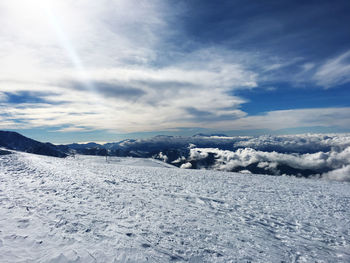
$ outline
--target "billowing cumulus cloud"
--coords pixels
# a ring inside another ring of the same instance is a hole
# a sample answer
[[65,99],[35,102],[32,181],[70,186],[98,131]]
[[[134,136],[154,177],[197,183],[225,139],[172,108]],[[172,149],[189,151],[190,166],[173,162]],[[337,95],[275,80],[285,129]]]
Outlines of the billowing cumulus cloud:
[[322,176],[327,179],[335,180],[340,181],[346,181],[350,182],[350,165],[344,165],[343,167],[339,168],[323,174]]
[[245,148],[234,151],[222,150],[215,148],[195,148],[190,150],[189,160],[198,160],[207,158],[210,153],[214,154],[216,160],[213,168],[219,170],[230,171],[238,167],[246,167],[253,164],[257,164],[257,167],[272,171],[278,173],[278,165],[287,165],[295,169],[306,170],[312,170],[321,171],[329,169],[338,169],[349,164],[350,156],[350,147],[348,147],[340,152],[335,151],[300,154],[287,154],[275,152],[264,152],[249,148]]
[[[199,168],[203,168],[224,171],[233,171],[240,172],[245,169],[253,173],[279,175],[311,176],[342,181],[350,181],[350,175],[349,171],[350,163],[350,141],[348,135],[336,135],[330,136],[318,135],[300,135],[298,136],[261,136],[235,142],[233,148],[240,147],[236,150],[224,150],[217,148],[190,148],[188,158],[183,163],[182,168],[192,168],[194,164]],[[244,147],[249,146],[254,148]]]

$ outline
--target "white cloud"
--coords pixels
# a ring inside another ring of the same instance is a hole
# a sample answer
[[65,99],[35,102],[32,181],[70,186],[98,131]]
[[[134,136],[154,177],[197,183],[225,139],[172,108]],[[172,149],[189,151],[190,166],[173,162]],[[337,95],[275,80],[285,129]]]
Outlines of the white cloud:
[[188,162],[183,164],[180,166],[180,168],[185,169],[190,169],[192,166],[192,164]]
[[346,107],[342,108],[323,108],[303,109],[283,110],[271,111],[261,115],[244,117],[230,122],[215,123],[218,125],[228,130],[238,130],[261,129],[269,129],[274,130],[301,127],[313,127],[317,126],[328,127],[341,127],[345,128],[350,127],[350,108]]
[[[233,95],[234,90],[257,88],[260,76],[251,68],[262,67],[261,59],[258,55],[235,51],[229,51],[222,48],[204,48],[184,53],[178,52],[176,60],[172,55],[167,38],[177,30],[169,27],[168,20],[174,10],[170,11],[163,1],[109,0],[96,1],[90,0],[2,0],[0,4],[0,22],[2,26],[0,30],[0,92],[19,93],[25,91],[32,92],[42,99],[42,103],[24,103],[14,106],[5,102],[6,96],[0,95],[2,109],[7,112],[3,121],[12,125],[6,128],[18,127],[14,120],[21,120],[21,127],[61,127],[60,131],[69,131],[85,129],[103,129],[118,132],[131,132],[165,130],[190,127],[217,128],[224,130],[255,129],[267,128],[276,129],[311,126],[332,126],[349,127],[349,108],[278,111],[269,112],[261,116],[249,116],[239,108],[246,100]],[[293,60],[288,62],[278,59],[269,71],[298,62]],[[343,63],[345,59],[340,59],[336,64]]]
[[58,126],[68,126],[60,131],[88,129],[105,129],[120,132],[163,130],[181,127],[203,126],[204,122],[199,115],[209,114],[211,123],[216,119],[239,118],[246,114],[237,108],[245,100],[228,94],[231,89],[256,87],[256,75],[218,50],[199,50],[187,55],[186,61],[179,61],[161,67],[155,65],[159,49],[172,29],[168,28],[166,19],[169,14],[166,7],[162,1],[117,1],[105,0],[101,1],[43,0],[8,0],[0,2],[0,7],[3,12],[0,21],[3,25],[0,29],[1,40],[0,51],[2,58],[0,62],[0,91],[13,93],[26,91],[51,93],[38,95],[48,103],[37,104],[22,104],[16,108],[9,104],[3,103],[9,113],[8,120],[22,119],[24,125],[33,127]]
[[168,159],[167,155],[166,155],[161,152],[155,157],[162,160],[165,162],[169,161],[168,160]]
[[345,52],[337,57],[331,59],[325,62],[317,71],[314,76],[314,80],[320,85],[328,88],[350,82],[350,50]]
[[331,148],[340,150],[344,149],[350,145],[350,134],[301,134],[299,135],[279,135],[277,136],[267,135],[238,140],[233,146],[239,148],[253,148],[259,150],[266,150],[271,151],[271,149],[278,152],[292,152],[301,153],[325,151],[329,151]]
[[239,173],[248,174],[253,174],[248,170],[243,170],[239,171]]
[[350,165],[346,165],[341,168],[333,170],[327,173],[322,174],[322,177],[327,179],[341,181],[346,181],[350,182]]
[[81,131],[85,131],[89,130],[84,127],[65,127],[67,128],[62,128],[56,131],[61,132],[73,132]]
[[312,70],[315,66],[315,64],[313,63],[307,62],[309,63],[306,63],[301,66],[304,72],[306,72]]
[[158,36],[157,32],[161,32],[164,25],[162,14],[159,9],[161,8],[161,1],[146,1],[122,0],[118,1],[104,0],[98,2],[89,0],[84,1],[62,0],[30,0],[26,1],[14,0],[4,0],[0,5],[3,12],[1,19],[3,25],[1,32],[6,41],[2,46],[14,50],[21,51],[28,56],[19,61],[27,59],[33,62],[37,56],[42,64],[64,67],[75,65],[71,54],[76,55],[84,67],[99,67],[106,64],[110,66],[125,61],[143,62],[152,58],[154,54],[153,47],[157,42]]
[[230,171],[236,168],[245,167],[254,164],[259,168],[265,169],[267,173],[279,174],[278,165],[286,165],[295,169],[308,170],[318,171],[327,169],[331,171],[322,175],[326,178],[341,180],[349,180],[350,150],[350,146],[338,152],[333,149],[327,152],[321,152],[301,154],[291,153],[292,154],[280,153],[274,151],[270,152],[261,151],[250,148],[242,148],[235,151],[223,150],[216,148],[194,148],[190,150],[189,161],[195,161],[202,160],[208,157],[210,153],[215,154],[215,164],[210,168],[225,171]]
[[296,58],[288,60],[283,60],[280,58],[272,58],[272,64],[268,63],[266,63],[266,65],[264,67],[265,72],[274,71],[294,65],[299,62],[304,60],[303,59],[302,57],[296,57]]

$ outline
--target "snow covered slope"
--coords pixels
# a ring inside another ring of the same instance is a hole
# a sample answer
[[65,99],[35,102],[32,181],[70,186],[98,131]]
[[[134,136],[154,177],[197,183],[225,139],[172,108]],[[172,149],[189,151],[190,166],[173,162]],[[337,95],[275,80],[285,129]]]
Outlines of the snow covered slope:
[[171,169],[154,167],[123,165],[123,161],[106,163],[104,157],[64,159],[20,153],[0,156],[0,262],[250,262],[350,262],[350,184],[342,182],[242,174],[196,170]]
[[[123,165],[132,166],[153,167],[173,168],[177,169],[177,167],[159,160],[151,158],[140,158],[126,157],[122,157],[108,156],[106,160],[106,157],[96,156],[81,155],[77,155],[74,157],[78,162],[83,163],[98,163],[104,165],[108,164]],[[71,158],[73,157],[69,157],[67,158]]]

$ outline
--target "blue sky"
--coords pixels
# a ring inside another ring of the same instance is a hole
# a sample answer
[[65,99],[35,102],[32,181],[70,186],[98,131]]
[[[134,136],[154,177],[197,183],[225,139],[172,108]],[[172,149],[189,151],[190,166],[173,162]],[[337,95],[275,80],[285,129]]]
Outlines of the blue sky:
[[191,135],[200,132],[218,132],[230,135],[274,134],[316,132],[350,132],[350,28],[350,1],[215,1],[193,0],[185,1],[87,0],[83,1],[63,0],[5,0],[0,3],[0,129],[17,131],[38,140],[62,143],[92,141],[114,141],[126,138],[148,137],[158,134]]

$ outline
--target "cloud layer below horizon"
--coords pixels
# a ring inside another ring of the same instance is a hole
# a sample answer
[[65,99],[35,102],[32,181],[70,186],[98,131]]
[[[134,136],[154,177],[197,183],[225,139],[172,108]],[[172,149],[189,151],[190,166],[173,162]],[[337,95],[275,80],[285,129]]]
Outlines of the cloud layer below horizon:
[[[301,85],[321,89],[330,89],[350,82],[350,50],[341,49],[335,53],[327,53],[326,57],[304,57],[299,54],[285,55],[278,51],[271,57],[271,51],[262,48],[257,51],[232,46],[232,39],[227,38],[218,43],[218,38],[205,42],[189,34],[189,26],[179,21],[186,20],[192,7],[181,1],[176,5],[167,1],[139,1],[129,0],[111,1],[35,0],[22,1],[16,0],[6,0],[0,2],[0,37],[0,129],[23,129],[53,127],[62,132],[74,131],[105,130],[119,133],[173,130],[184,128],[206,128],[216,130],[286,129],[300,127],[337,127],[347,130],[350,126],[350,106],[336,105],[329,107],[306,106],[295,109],[289,105],[285,109],[262,112],[257,115],[248,115],[243,106],[249,99],[236,95],[238,91],[271,88],[276,89],[276,83],[283,81],[293,85]],[[247,34],[258,36],[259,24],[249,32],[237,31],[237,38],[242,42]],[[266,20],[261,27],[269,27]],[[281,19],[282,24],[288,20]]]
[[[320,178],[350,182],[350,134],[306,134],[300,135],[268,136],[246,137],[239,136],[235,137],[219,137],[215,136],[207,137],[158,137],[151,139],[131,141],[127,141],[121,144],[121,149],[131,149],[135,151],[146,152],[147,150],[158,151],[157,158],[185,169],[195,168],[196,169],[210,169],[222,171],[232,171],[244,173],[279,175],[288,175]],[[174,154],[173,149],[177,149],[178,154],[174,160]],[[188,151],[183,151],[187,145]]]

